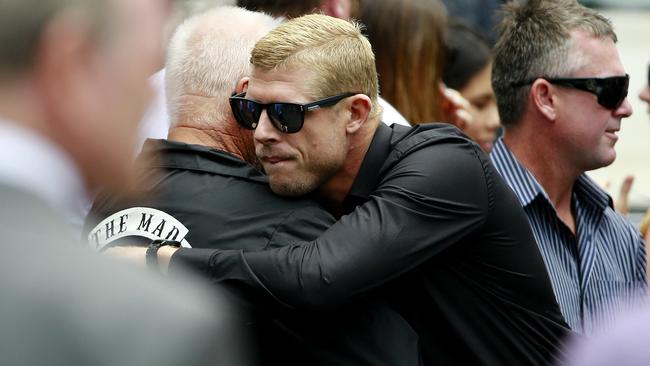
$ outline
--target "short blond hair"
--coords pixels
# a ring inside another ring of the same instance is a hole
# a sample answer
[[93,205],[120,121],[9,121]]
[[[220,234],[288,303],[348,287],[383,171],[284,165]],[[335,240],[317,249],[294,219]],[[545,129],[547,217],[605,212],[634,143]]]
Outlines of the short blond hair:
[[273,30],[257,42],[252,52],[251,62],[254,68],[266,71],[287,70],[304,67],[310,70],[313,76],[307,81],[308,89],[311,97],[319,99],[346,92],[365,93],[371,100],[373,105],[370,118],[376,117],[382,112],[377,102],[378,94],[378,80],[375,63],[375,57],[368,39],[362,33],[362,27],[359,23],[343,20],[320,14],[311,14],[290,20]]

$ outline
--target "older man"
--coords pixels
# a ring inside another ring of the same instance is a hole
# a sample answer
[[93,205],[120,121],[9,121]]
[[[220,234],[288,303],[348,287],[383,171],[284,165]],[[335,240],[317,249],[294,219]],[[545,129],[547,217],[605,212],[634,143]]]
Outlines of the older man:
[[527,215],[549,271],[558,302],[565,318],[573,330],[587,334],[607,324],[637,296],[645,293],[647,286],[645,271],[646,257],[644,246],[638,231],[629,221],[613,210],[611,198],[583,173],[611,164],[616,156],[615,146],[622,119],[632,114],[632,107],[626,98],[629,78],[621,63],[615,43],[617,39],[609,20],[572,0],[531,0],[525,5],[511,3],[507,8],[496,47],[492,79],[505,135],[496,145],[491,155],[496,167],[515,192]]
[[[3,242],[0,263],[0,364],[5,365],[227,365],[240,363],[228,357],[233,351],[232,346],[223,336],[223,308],[209,299],[204,288],[183,282],[178,284],[165,283],[86,252],[68,230],[64,218],[73,201],[101,186],[116,192],[124,189],[133,174],[129,163],[138,120],[150,94],[146,80],[160,54],[159,37],[166,11],[157,0],[7,0],[0,2],[0,142],[5,150],[0,159],[0,236]],[[228,339],[236,338],[234,333],[227,333]]]
[[372,48],[356,24],[322,15],[309,15],[286,22],[261,39],[252,51],[253,76],[243,80],[244,92],[229,99],[238,124],[254,131],[257,156],[264,166],[272,190],[279,195],[293,197],[312,195],[340,219],[317,239],[266,251],[250,252],[214,250],[208,261],[191,257],[191,250],[182,248],[172,253],[171,266],[186,264],[201,266],[214,281],[224,281],[268,296],[264,298],[303,308],[327,309],[367,296],[385,297],[418,334],[424,364],[531,364],[548,362],[557,354],[559,341],[568,332],[558,308],[544,265],[523,211],[512,193],[477,146],[449,125],[428,125],[415,128],[382,125],[377,105],[378,85]]

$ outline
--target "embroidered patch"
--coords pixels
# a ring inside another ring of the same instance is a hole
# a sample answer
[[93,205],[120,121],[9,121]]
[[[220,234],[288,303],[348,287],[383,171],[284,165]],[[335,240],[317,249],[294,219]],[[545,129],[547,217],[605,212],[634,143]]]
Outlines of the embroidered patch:
[[132,236],[147,238],[151,240],[160,239],[179,241],[183,247],[191,248],[191,245],[184,239],[189,231],[183,224],[172,216],[163,211],[151,208],[141,207],[135,207],[116,212],[102,221],[91,230],[88,236],[88,241],[89,245],[99,251],[109,244],[121,238]]

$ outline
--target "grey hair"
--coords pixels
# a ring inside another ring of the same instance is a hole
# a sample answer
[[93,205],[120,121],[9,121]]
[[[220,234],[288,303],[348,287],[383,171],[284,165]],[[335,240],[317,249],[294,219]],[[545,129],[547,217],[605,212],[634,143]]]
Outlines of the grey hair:
[[492,80],[502,125],[506,127],[516,125],[523,117],[528,97],[530,86],[513,87],[513,83],[529,80],[542,76],[553,77],[569,76],[584,65],[580,54],[575,51],[571,35],[571,31],[580,30],[598,38],[609,38],[616,42],[617,38],[610,21],[591,9],[584,7],[574,0],[529,0],[524,4],[514,1],[503,7],[503,19],[499,26],[499,37],[495,46]]
[[[178,27],[169,44],[166,66],[166,91],[168,108],[172,126],[182,122],[196,125],[209,124],[222,119],[229,113],[228,98],[235,88],[238,81],[245,76],[251,75],[250,54],[256,41],[269,31],[279,25],[280,21],[262,13],[258,13],[235,7],[218,7],[202,14],[189,18]],[[208,98],[205,103],[196,104],[188,102],[188,98]]]

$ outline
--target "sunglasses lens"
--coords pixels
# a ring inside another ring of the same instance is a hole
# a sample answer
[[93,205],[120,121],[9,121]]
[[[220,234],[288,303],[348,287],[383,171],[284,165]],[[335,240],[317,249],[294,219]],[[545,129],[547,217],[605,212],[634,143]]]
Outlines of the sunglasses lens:
[[299,105],[286,103],[275,103],[268,106],[267,111],[272,122],[277,129],[285,133],[296,133],[302,128],[304,115]]
[[233,114],[238,123],[244,128],[254,130],[257,126],[261,113],[261,109],[258,103],[241,98],[231,98],[230,103]]
[[598,96],[598,102],[603,106],[609,109],[614,109],[618,107],[624,100],[627,97],[629,80],[627,77],[618,77],[614,78],[611,78],[606,81],[601,91]]

